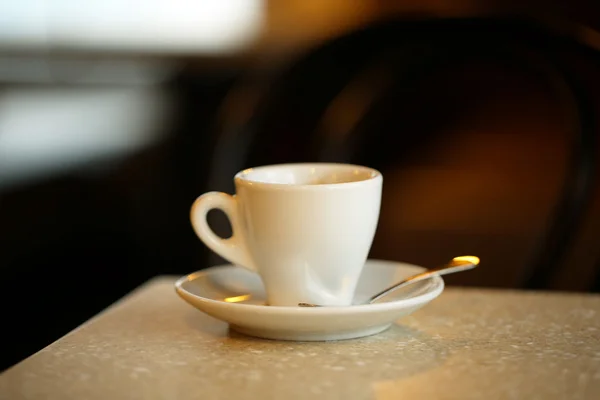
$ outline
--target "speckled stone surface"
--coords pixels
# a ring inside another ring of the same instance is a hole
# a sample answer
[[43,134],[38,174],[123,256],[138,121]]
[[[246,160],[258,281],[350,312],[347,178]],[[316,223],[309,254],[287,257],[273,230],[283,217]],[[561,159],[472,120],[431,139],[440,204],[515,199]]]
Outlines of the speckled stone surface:
[[435,301],[381,334],[361,339],[324,343],[277,342],[246,337],[228,331],[227,325],[204,314],[183,302],[174,294],[172,277],[162,277],[152,281],[73,332],[0,375],[0,399],[225,399],[229,400],[326,398],[331,399],[542,399],[600,399],[600,296],[449,288]]

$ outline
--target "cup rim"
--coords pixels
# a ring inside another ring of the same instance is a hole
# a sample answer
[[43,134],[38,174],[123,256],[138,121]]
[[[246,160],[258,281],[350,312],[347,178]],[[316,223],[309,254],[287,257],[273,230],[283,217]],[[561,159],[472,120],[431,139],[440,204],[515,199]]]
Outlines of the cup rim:
[[[268,165],[264,165],[256,167],[248,168],[238,172],[234,177],[235,183],[254,188],[286,190],[330,190],[336,188],[348,188],[377,182],[383,179],[381,172],[373,168],[360,165],[344,163],[335,163],[317,162],[315,163],[285,163]],[[352,168],[370,172],[370,176],[365,179],[355,181],[334,183],[318,184],[294,184],[270,182],[266,182],[249,179],[246,175],[250,172],[273,168],[294,167],[303,167],[308,168],[312,166],[325,167]]]

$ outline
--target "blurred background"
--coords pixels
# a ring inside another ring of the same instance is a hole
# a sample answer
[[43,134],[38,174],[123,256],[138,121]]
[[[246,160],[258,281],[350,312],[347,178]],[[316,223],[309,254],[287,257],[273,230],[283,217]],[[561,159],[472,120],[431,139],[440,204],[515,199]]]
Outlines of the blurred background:
[[[209,190],[233,191],[232,174],[246,167],[282,162],[329,161],[359,163],[381,169],[385,179],[380,223],[370,257],[434,266],[456,255],[475,254],[484,260],[481,269],[447,278],[448,285],[600,292],[600,203],[597,164],[600,105],[600,7],[596,1],[400,0],[312,0],[128,1],[23,0],[0,2],[0,277],[4,335],[1,370],[48,345],[153,276],[164,274],[184,274],[222,262],[195,237],[188,220],[189,206],[198,195]],[[230,226],[217,212],[210,216],[214,229],[226,236]]]

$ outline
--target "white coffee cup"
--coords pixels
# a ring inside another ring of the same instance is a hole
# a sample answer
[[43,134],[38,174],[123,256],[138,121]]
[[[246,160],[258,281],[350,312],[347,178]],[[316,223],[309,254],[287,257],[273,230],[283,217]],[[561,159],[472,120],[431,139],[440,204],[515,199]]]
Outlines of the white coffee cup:
[[[325,305],[350,305],[363,267],[368,255],[378,222],[383,177],[380,172],[367,167],[344,164],[307,163],[273,165],[244,170],[235,175],[236,195],[232,196],[221,192],[209,192],[197,198],[191,209],[191,221],[196,234],[212,250],[232,263],[258,273],[262,278],[270,306],[296,306],[301,302]],[[220,209],[227,215],[231,223],[233,235],[226,239],[218,237],[207,224],[206,215],[212,209]]]

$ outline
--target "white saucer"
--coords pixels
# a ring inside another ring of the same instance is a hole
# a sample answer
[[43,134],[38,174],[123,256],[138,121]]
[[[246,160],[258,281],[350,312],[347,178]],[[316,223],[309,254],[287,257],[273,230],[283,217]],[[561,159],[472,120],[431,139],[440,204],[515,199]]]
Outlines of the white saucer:
[[[267,306],[265,294],[261,280],[259,276],[242,268],[231,265],[223,265],[196,272],[181,278],[175,283],[176,292],[189,304],[214,317],[230,324],[231,329],[247,335],[270,339],[305,341],[318,341],[348,339],[372,335],[383,331],[392,325],[396,320],[413,312],[440,295],[444,288],[443,279],[438,276],[416,283],[389,295],[376,304],[313,308]],[[367,260],[356,291],[354,302],[359,303],[401,279],[424,270],[424,268],[404,263],[375,260]]]

